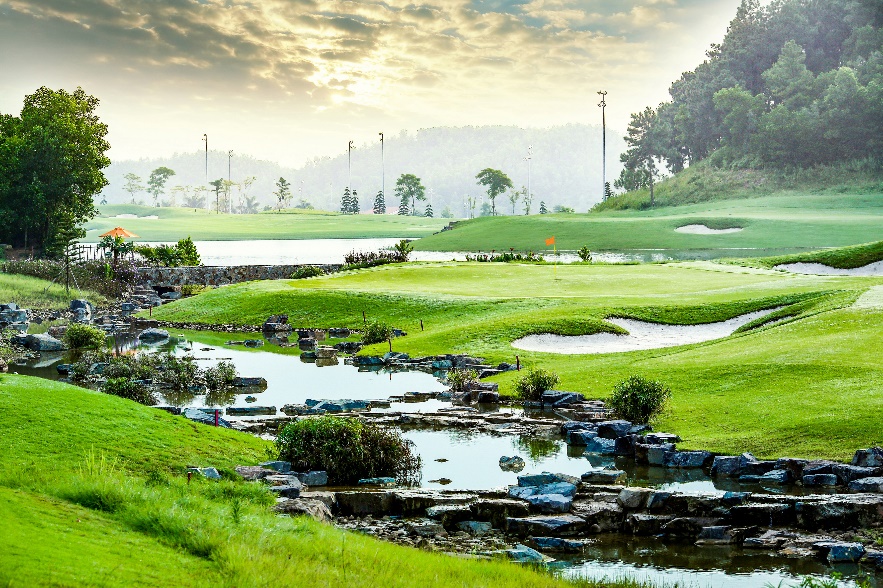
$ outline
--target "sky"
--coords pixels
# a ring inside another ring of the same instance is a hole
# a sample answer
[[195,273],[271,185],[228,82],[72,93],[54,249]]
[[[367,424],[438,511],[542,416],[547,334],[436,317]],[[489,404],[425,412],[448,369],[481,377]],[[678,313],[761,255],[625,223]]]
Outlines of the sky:
[[720,42],[740,0],[437,0],[420,4],[401,0],[355,1],[331,0],[0,0],[0,113],[19,114],[24,96],[42,86],[72,90],[79,86],[100,99],[99,116],[109,126],[110,156],[114,160],[156,157],[204,149],[203,134],[208,136],[209,149],[243,153],[297,167],[312,158],[345,153],[350,139],[358,146],[377,141],[382,131],[388,144],[400,132],[440,126],[516,125],[522,127],[545,127],[570,123],[601,124],[598,90],[607,91],[607,126],[614,132],[624,132],[631,113],[667,100],[669,84],[701,62],[710,44]]

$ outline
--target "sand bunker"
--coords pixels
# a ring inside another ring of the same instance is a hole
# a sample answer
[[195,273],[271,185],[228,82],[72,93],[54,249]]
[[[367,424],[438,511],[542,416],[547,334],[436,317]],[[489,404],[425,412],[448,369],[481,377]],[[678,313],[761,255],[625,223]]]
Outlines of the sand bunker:
[[727,337],[740,327],[773,312],[778,309],[768,309],[747,314],[721,322],[698,325],[664,325],[640,321],[632,319],[612,318],[607,321],[628,330],[629,335],[619,335],[607,333],[579,336],[564,336],[549,334],[532,335],[513,341],[512,346],[521,350],[565,354],[598,354],[662,348],[704,342]]
[[799,274],[820,275],[868,276],[883,276],[883,261],[879,261],[858,268],[846,269],[832,267],[818,263],[794,263],[777,265],[773,269],[786,271]]
[[675,231],[681,233],[701,235],[710,235],[725,234],[741,232],[744,228],[737,227],[722,229],[713,229],[705,225],[699,224],[690,224],[692,225],[687,225],[676,228]]

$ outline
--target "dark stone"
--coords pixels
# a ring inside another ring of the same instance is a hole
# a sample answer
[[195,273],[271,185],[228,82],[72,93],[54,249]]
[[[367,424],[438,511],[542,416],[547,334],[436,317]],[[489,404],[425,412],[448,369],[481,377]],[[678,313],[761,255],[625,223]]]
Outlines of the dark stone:
[[500,404],[500,397],[498,392],[493,392],[483,391],[478,394],[477,402],[480,404]]
[[290,516],[309,516],[322,522],[331,522],[332,518],[331,512],[326,504],[319,500],[308,498],[293,498],[277,503],[274,507],[274,511],[280,514],[286,514]]
[[542,554],[531,548],[521,544],[517,544],[514,548],[506,550],[505,552],[509,559],[516,563],[542,563],[545,559]]
[[741,473],[741,468],[742,458],[739,456],[716,456],[715,455],[711,470],[711,476],[734,477],[738,477]]
[[454,505],[438,505],[426,509],[426,516],[439,522],[446,529],[452,528],[462,522],[467,521],[472,518],[472,514],[470,505],[460,504]]
[[792,479],[797,480],[801,479],[804,474],[804,469],[809,460],[794,458],[780,458],[775,462],[776,464],[774,470],[786,470],[790,472]]
[[262,377],[235,377],[232,384],[235,387],[252,387],[267,388],[268,384],[266,379]]
[[840,465],[836,462],[824,461],[813,461],[805,464],[803,471],[803,475],[833,474],[833,466]]
[[717,520],[699,517],[677,517],[661,526],[661,532],[669,537],[681,539],[690,539],[694,540],[698,538],[702,532],[703,528],[716,525]]
[[830,541],[823,541],[812,545],[813,550],[826,559],[830,563],[855,563],[859,561],[865,553],[865,548],[859,543],[840,542]]
[[877,468],[865,467],[842,464],[834,465],[831,472],[838,476],[839,484],[846,485],[854,480],[871,477],[877,474]]
[[589,446],[593,441],[598,436],[596,432],[591,430],[573,430],[568,432],[565,438],[567,443],[567,444],[577,446]]
[[596,453],[604,455],[612,455],[615,453],[616,441],[615,439],[609,439],[597,437],[587,441],[585,452],[588,453]]
[[337,504],[341,514],[346,515],[363,516],[367,515],[378,516],[383,516],[387,514],[390,507],[392,496],[391,492],[346,491],[336,493]]
[[670,468],[692,469],[705,467],[712,462],[714,455],[707,451],[669,451],[664,454],[663,466]]
[[258,406],[250,406],[246,407],[227,407],[226,412],[227,416],[248,416],[271,415],[276,415],[277,411],[276,407],[272,406],[268,407]]
[[261,480],[271,475],[275,475],[277,472],[276,470],[258,466],[236,466],[235,471],[246,480],[253,481]]
[[578,393],[552,390],[547,390],[542,393],[540,399],[542,403],[551,405],[555,408],[562,408],[578,402],[583,402],[585,399],[583,395]]
[[738,506],[746,503],[752,494],[745,492],[726,492],[721,499],[722,504],[727,507]]
[[585,547],[584,541],[566,539],[554,537],[533,537],[528,541],[532,546],[541,551],[559,553],[579,553],[583,551]]
[[635,437],[632,435],[626,435],[615,439],[614,444],[614,456],[631,457],[635,455]]
[[776,468],[776,461],[749,461],[742,463],[741,472],[742,476],[763,476]]
[[783,469],[774,469],[759,478],[759,483],[763,484],[782,485],[790,484],[795,480],[791,472],[791,471]]
[[807,487],[835,487],[838,483],[838,477],[831,473],[826,474],[816,474],[804,475],[802,478],[803,485]]
[[244,347],[255,348],[260,347],[264,345],[264,341],[256,339],[246,339],[243,343]]
[[[208,425],[215,426],[215,420],[214,411],[210,414],[201,410],[193,408],[187,408],[182,411],[181,415],[190,420]],[[227,421],[219,416],[217,418],[218,426],[226,428],[232,428],[232,425]],[[219,409],[218,413],[222,412]]]
[[667,433],[658,432],[656,433],[649,433],[645,435],[643,443],[654,445],[665,444],[672,443],[670,444],[675,444],[681,441],[681,439],[678,435]]
[[675,450],[675,445],[670,443],[668,444],[654,445],[649,447],[647,450],[647,461],[649,465],[658,466],[663,466],[665,462],[665,458],[666,454]]
[[642,514],[631,514],[626,518],[625,530],[633,535],[644,536],[659,535],[663,526],[673,519],[671,516],[664,515]]
[[581,475],[582,482],[589,484],[611,484],[616,483],[621,477],[625,476],[625,472],[620,470],[603,468],[595,468]]
[[505,528],[508,519],[526,517],[529,513],[530,509],[528,504],[520,500],[502,499],[482,499],[476,501],[470,505],[474,518],[478,520],[487,521],[491,522],[495,528]]
[[794,521],[795,512],[793,507],[788,504],[747,504],[733,507],[729,512],[729,519],[734,525],[741,526],[755,526],[763,527],[784,526]]
[[597,429],[599,437],[612,440],[625,435],[629,434],[632,427],[632,423],[624,420],[615,420],[613,421],[606,421],[599,424]]
[[582,518],[572,515],[562,515],[558,516],[542,516],[522,518],[507,518],[507,528],[510,533],[523,536],[543,536],[566,537],[578,535],[584,530],[586,523]]
[[328,483],[328,475],[326,471],[310,471],[295,474],[302,483],[308,486],[326,486]]
[[883,467],[883,448],[879,447],[872,447],[874,448],[865,449],[856,451],[852,461],[852,465],[862,467],[869,467],[876,468]]
[[169,334],[167,330],[156,328],[148,328],[140,333],[138,336],[139,340],[153,342],[161,341],[169,338]]
[[525,500],[532,506],[535,511],[546,514],[561,513],[565,513],[570,511],[573,500],[572,496],[566,496],[562,494],[537,494],[537,495],[526,497]]
[[595,431],[598,427],[590,423],[579,421],[568,421],[561,424],[560,429],[561,435],[566,437],[570,432],[577,431]]
[[883,493],[883,477],[870,477],[851,481],[848,486],[852,491],[867,493]]

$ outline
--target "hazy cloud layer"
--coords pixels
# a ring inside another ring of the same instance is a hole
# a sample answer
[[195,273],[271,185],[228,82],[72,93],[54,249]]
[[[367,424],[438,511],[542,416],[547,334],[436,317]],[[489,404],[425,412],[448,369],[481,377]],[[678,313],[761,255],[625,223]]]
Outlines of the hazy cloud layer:
[[334,150],[334,145],[386,130],[444,125],[515,123],[530,126],[599,120],[595,90],[607,89],[611,124],[624,129],[629,113],[664,99],[669,82],[698,63],[707,44],[720,40],[739,0],[441,0],[420,4],[404,0],[358,2],[339,0],[0,0],[0,112],[18,111],[22,96],[40,85],[71,87],[79,85],[102,99],[103,114],[111,126],[115,157],[197,149],[199,136],[207,131],[227,146],[269,157],[301,158]]

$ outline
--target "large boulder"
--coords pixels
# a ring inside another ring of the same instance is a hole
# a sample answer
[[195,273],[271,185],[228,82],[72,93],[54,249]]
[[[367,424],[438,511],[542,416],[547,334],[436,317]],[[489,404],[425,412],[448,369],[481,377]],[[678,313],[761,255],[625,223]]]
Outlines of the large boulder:
[[805,487],[832,487],[837,486],[839,481],[837,476],[829,473],[830,474],[814,474],[804,475],[802,478],[802,482]]
[[508,531],[513,534],[523,536],[544,536],[567,537],[581,534],[585,528],[585,520],[577,516],[564,514],[557,516],[542,516],[519,518],[508,518],[506,522]]
[[876,468],[883,467],[883,448],[879,447],[872,447],[874,448],[865,449],[856,451],[852,461],[852,465],[862,467],[871,467]]
[[525,517],[530,513],[530,508],[528,504],[520,500],[504,499],[480,499],[470,505],[474,519],[482,521],[488,521],[492,523],[494,527],[500,528],[504,528],[508,519]]
[[789,504],[777,504],[747,504],[733,507],[729,512],[730,521],[735,525],[740,526],[750,526],[754,525],[763,527],[778,526],[784,526],[794,521],[795,514],[795,510],[793,506]]
[[857,563],[865,553],[865,549],[862,544],[849,542],[824,541],[812,544],[813,550],[826,559],[830,563]]
[[383,516],[387,514],[390,508],[392,497],[392,492],[343,491],[345,492],[337,492],[336,497],[337,504],[341,514],[347,515],[362,516],[368,515],[377,516]]
[[217,426],[228,428],[232,428],[232,425],[227,421],[219,416],[215,417],[215,414],[210,414],[202,410],[194,408],[187,408],[182,411],[181,415],[190,420],[208,425],[214,426],[217,418]]
[[653,489],[636,487],[622,489],[619,494],[617,501],[623,508],[635,510],[646,507],[648,497],[654,493]]
[[155,328],[147,328],[138,335],[139,340],[147,342],[157,342],[165,340],[169,338],[169,332],[163,329]]
[[599,437],[606,439],[613,439],[630,434],[633,425],[631,422],[622,420],[600,422],[597,429]]
[[586,548],[586,542],[578,540],[572,540],[554,537],[533,537],[527,541],[535,548],[544,552],[567,553],[580,553]]
[[851,481],[848,486],[852,490],[857,492],[874,493],[883,493],[883,477],[869,477]]
[[14,308],[16,309],[8,309],[0,311],[0,322],[9,323],[27,323],[29,319],[27,310],[20,309]]
[[741,474],[741,464],[742,458],[739,456],[715,456],[712,464],[711,471],[711,476],[730,477],[739,477]]
[[516,563],[530,563],[534,564],[543,562],[545,558],[541,553],[531,548],[521,544],[517,544],[514,548],[506,550],[505,552],[509,559]]
[[590,484],[603,485],[616,483],[625,476],[626,472],[624,471],[611,468],[593,468],[580,477],[583,483]]
[[274,509],[277,513],[295,516],[309,516],[322,522],[331,522],[332,516],[328,506],[319,500],[308,498],[298,497],[300,498],[290,498],[280,502],[275,505]]
[[585,399],[583,395],[578,393],[552,390],[548,390],[543,392],[540,398],[542,403],[550,405],[554,408],[562,408],[578,402],[583,402]]
[[669,468],[690,469],[703,468],[710,464],[714,458],[713,454],[707,451],[670,451],[665,453],[663,465]]
[[557,513],[565,513],[570,511],[573,500],[573,496],[567,496],[555,493],[553,494],[538,494],[524,498],[532,506],[535,511],[548,514]]
[[24,341],[24,346],[33,351],[43,352],[56,351],[61,351],[65,348],[62,342],[49,335],[44,333],[45,334],[30,334],[25,336]]
[[873,467],[866,467],[842,464],[833,466],[832,471],[838,478],[839,482],[843,485],[847,485],[854,480],[870,477],[872,477],[878,474],[878,469]]
[[595,453],[603,455],[614,455],[616,451],[616,439],[611,439],[596,437],[586,441],[585,452],[588,453]]

